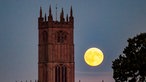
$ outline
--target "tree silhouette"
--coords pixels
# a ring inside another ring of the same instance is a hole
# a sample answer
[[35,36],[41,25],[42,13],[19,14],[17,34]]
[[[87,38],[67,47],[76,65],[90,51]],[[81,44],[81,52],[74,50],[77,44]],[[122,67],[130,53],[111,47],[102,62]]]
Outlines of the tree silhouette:
[[114,60],[112,64],[113,72],[113,77],[115,80],[115,82],[146,82],[146,33],[142,33],[133,38],[131,38],[127,40],[128,42],[128,46],[124,49],[123,54],[121,54],[118,58]]

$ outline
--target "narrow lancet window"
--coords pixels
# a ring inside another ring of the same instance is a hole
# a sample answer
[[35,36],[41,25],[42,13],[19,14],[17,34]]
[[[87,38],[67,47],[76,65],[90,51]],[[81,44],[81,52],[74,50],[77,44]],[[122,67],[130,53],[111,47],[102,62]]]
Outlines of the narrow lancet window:
[[57,66],[55,68],[55,82],[60,82],[60,68],[61,67]]
[[48,34],[45,30],[43,33],[43,43],[45,43],[46,44],[48,40]]
[[67,70],[66,66],[62,66],[62,82],[67,82],[67,78],[66,80],[67,76]]

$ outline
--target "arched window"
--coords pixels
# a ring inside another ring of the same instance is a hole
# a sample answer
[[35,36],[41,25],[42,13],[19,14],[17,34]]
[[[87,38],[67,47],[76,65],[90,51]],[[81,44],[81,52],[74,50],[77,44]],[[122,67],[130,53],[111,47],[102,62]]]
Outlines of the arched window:
[[47,43],[48,39],[48,34],[45,30],[43,33],[43,43]]
[[62,31],[58,31],[56,34],[56,37],[57,43],[64,43],[64,42],[67,38],[67,32]]
[[65,65],[63,65],[62,68],[62,82],[67,82],[67,69]]
[[[67,82],[67,67],[64,65],[57,65],[55,68],[55,82],[63,82]],[[62,81],[60,81],[60,80],[61,80]]]
[[60,82],[60,66],[57,65],[55,68],[55,82]]

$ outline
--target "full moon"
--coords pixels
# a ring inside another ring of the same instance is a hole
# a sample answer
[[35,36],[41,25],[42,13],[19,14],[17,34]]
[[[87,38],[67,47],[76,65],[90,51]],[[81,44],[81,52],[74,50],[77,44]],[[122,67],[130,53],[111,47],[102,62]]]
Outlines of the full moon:
[[90,66],[97,66],[101,64],[104,58],[104,56],[101,50],[97,48],[90,48],[85,52],[84,57],[84,59],[86,63]]

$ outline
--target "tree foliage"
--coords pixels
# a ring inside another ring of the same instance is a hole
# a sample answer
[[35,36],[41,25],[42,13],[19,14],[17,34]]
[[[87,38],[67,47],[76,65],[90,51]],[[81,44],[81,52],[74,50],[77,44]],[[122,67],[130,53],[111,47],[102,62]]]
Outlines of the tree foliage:
[[133,38],[131,38],[127,40],[128,42],[128,46],[124,49],[123,54],[121,54],[118,58],[114,60],[112,64],[113,72],[113,78],[114,78],[116,82],[146,82],[146,33],[142,33]]

